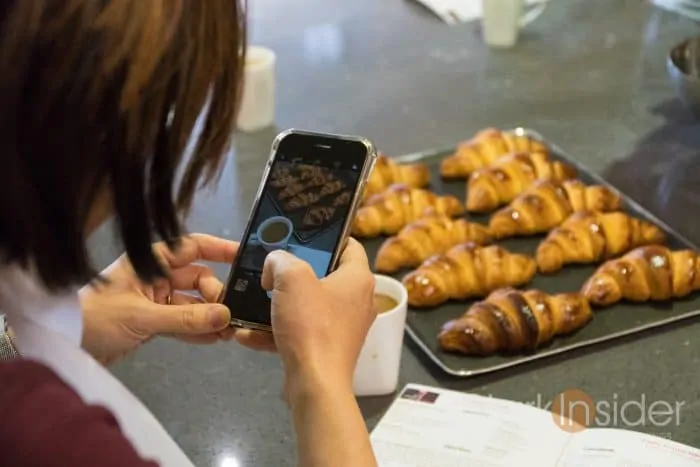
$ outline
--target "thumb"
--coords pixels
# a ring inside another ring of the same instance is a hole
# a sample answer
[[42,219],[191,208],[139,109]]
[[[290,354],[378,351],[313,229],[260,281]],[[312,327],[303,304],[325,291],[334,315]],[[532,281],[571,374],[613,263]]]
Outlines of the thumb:
[[230,324],[230,312],[226,305],[206,303],[191,303],[180,305],[157,305],[139,318],[142,324],[141,328],[150,335],[159,334],[180,334],[191,335],[206,334],[223,330]]
[[309,278],[316,278],[313,270],[309,264],[293,255],[283,250],[276,250],[269,253],[266,258],[261,279],[261,284],[264,289],[269,291],[275,289],[279,290],[285,288],[285,283],[294,278],[294,282],[300,282]]

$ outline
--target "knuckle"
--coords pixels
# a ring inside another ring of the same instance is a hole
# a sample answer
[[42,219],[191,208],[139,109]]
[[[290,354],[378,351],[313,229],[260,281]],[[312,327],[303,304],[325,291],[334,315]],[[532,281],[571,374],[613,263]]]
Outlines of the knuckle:
[[306,277],[313,274],[313,271],[311,267],[308,263],[302,261],[296,260],[287,268],[286,272],[289,277],[295,277],[299,278]]
[[347,246],[346,244],[346,249],[355,249],[359,246],[361,246],[361,245],[356,239],[352,237],[348,237]]
[[181,318],[183,329],[193,330],[197,328],[197,314],[194,305],[190,305],[183,308],[181,314]]

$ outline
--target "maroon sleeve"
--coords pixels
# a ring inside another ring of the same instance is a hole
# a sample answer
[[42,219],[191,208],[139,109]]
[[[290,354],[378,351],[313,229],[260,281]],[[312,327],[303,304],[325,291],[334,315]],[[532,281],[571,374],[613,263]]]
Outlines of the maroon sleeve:
[[157,464],[142,459],[121,431],[117,421],[111,413],[102,407],[86,405],[79,396],[48,368],[40,364],[22,360],[0,363],[0,459],[0,464],[16,467],[125,467],[157,467]]

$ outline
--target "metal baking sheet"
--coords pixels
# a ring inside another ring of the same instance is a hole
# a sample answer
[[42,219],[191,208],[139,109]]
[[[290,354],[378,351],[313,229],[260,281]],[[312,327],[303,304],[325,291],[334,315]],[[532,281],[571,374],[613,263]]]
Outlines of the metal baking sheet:
[[[554,338],[552,342],[531,354],[509,356],[469,357],[443,352],[437,346],[437,336],[443,324],[449,320],[462,315],[475,300],[459,302],[452,301],[433,309],[425,310],[409,308],[406,329],[408,334],[436,365],[449,374],[462,377],[469,377],[496,371],[648,330],[700,315],[700,292],[686,298],[670,302],[638,304],[623,302],[604,309],[594,310],[594,318],[589,324],[572,335]],[[546,276],[538,274],[533,281],[520,289],[539,289],[548,293],[578,292],[584,283],[596,271],[597,265],[569,265],[554,275]],[[440,194],[452,194],[462,200],[466,200],[466,181],[445,181],[439,175],[439,162],[446,156],[454,152],[454,147],[395,157],[401,163],[422,162],[427,163],[431,169],[432,179],[429,189]],[[533,130],[518,128],[510,131],[529,136],[542,142],[550,148],[553,157],[575,166],[579,172],[578,178],[588,184],[605,185],[615,189],[601,177],[580,164],[571,156]],[[668,246],[673,249],[689,248],[693,250],[697,247],[617,189],[623,198],[626,213],[655,223],[668,234]],[[546,234],[528,238],[508,239],[497,243],[510,250],[533,255]],[[372,262],[384,238],[378,238],[362,241]],[[476,215],[468,214],[464,217],[471,221],[486,224],[490,215]],[[409,271],[405,270],[392,275],[398,280]]]

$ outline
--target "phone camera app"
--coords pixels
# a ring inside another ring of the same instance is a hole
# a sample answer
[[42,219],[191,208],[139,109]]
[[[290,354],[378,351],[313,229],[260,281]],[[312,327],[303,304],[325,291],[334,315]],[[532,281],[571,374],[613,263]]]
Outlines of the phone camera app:
[[330,167],[322,166],[320,160],[302,164],[301,158],[286,159],[278,158],[274,164],[242,253],[239,264],[241,268],[261,274],[266,256],[277,249],[287,251],[310,264],[319,279],[327,274],[336,245],[341,235],[344,221],[348,214],[358,176],[356,172],[337,163],[326,162]]

